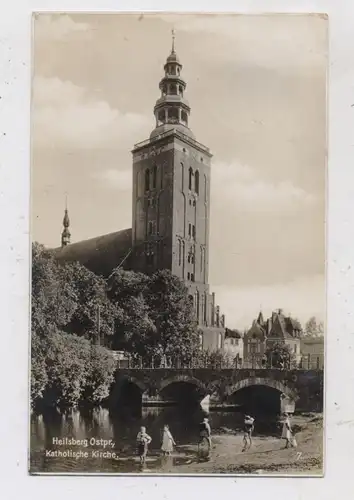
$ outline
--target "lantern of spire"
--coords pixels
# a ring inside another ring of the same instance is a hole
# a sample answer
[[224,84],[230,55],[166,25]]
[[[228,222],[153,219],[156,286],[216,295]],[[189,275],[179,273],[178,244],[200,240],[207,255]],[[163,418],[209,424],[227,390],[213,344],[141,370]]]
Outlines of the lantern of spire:
[[175,33],[172,29],[172,46],[170,55],[167,58],[164,68],[165,74],[158,85],[161,92],[161,96],[156,102],[154,109],[154,113],[156,122],[156,126],[150,137],[152,138],[162,133],[174,128],[179,130],[189,136],[194,137],[189,127],[190,106],[184,95],[186,87],[186,83],[181,76],[182,65],[175,50]]

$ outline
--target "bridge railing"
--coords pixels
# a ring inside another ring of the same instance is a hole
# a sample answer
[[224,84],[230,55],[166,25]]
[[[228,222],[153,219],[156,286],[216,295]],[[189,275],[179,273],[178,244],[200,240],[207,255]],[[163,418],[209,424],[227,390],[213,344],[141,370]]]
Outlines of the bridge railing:
[[314,370],[323,371],[323,368],[315,367],[308,363],[301,363],[297,366],[287,366],[287,364],[281,367],[271,366],[266,364],[252,363],[249,362],[245,363],[237,359],[233,362],[224,360],[217,360],[213,361],[200,359],[192,359],[187,362],[177,357],[162,359],[159,357],[153,357],[145,358],[138,356],[128,355],[121,352],[113,351],[114,358],[116,359],[117,364],[117,368],[126,369],[140,369],[144,370],[151,369],[198,369],[202,368],[218,370],[219,369],[239,369],[243,368],[256,370],[263,369],[267,370],[271,369],[288,370],[293,370],[297,369],[304,370]]

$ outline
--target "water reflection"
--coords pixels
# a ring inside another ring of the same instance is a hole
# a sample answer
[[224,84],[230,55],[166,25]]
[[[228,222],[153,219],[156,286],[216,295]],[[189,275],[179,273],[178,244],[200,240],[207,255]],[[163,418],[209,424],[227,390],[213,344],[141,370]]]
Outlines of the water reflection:
[[[144,408],[134,414],[127,410],[113,413],[104,408],[80,412],[75,410],[62,414],[54,412],[44,415],[31,415],[31,472],[139,472],[139,461],[136,455],[136,436],[140,426],[144,425],[152,439],[149,449],[147,464],[147,469],[159,472],[170,470],[173,466],[195,460],[198,447],[199,433],[199,425],[206,413],[200,407],[188,410],[179,407],[159,408]],[[208,414],[213,434],[241,434],[243,426],[243,414],[236,412],[222,412],[218,411]],[[279,436],[279,425],[276,417],[270,418],[256,415],[255,435]],[[168,424],[177,445],[171,456],[161,457],[162,431],[164,424]],[[73,453],[80,451],[87,453],[86,457],[74,457]],[[64,456],[55,456],[55,452],[69,452]],[[111,445],[102,446],[104,442],[111,442]],[[88,446],[83,445],[84,440]]]

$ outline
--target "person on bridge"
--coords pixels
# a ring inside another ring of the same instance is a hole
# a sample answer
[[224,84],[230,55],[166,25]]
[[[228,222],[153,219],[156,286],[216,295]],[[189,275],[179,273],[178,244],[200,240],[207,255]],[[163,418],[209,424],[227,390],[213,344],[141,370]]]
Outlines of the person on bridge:
[[163,431],[162,445],[161,449],[164,455],[169,455],[171,454],[173,450],[173,446],[177,446],[172,435],[169,429],[169,425],[165,425]]
[[254,428],[254,423],[255,419],[249,415],[245,415],[244,420],[244,436],[243,440],[244,446],[241,452],[245,452],[247,448],[247,444],[248,445],[248,449],[251,447],[252,443],[252,435]]
[[140,463],[142,466],[145,465],[146,461],[146,457],[148,449],[148,445],[151,443],[152,439],[146,432],[146,429],[143,425],[140,429],[140,431],[137,436],[137,449],[138,455],[140,459]]

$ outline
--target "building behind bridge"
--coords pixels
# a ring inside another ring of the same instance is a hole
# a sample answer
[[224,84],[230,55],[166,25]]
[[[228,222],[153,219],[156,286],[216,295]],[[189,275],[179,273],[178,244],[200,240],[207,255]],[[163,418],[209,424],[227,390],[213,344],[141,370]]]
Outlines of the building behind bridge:
[[225,333],[224,347],[224,351],[226,355],[233,364],[234,366],[241,367],[243,363],[243,351],[244,353],[243,344],[243,338],[242,334],[239,330],[226,328]]
[[280,308],[278,311],[273,312],[271,316],[265,321],[262,312],[259,313],[258,317],[253,323],[250,329],[245,333],[243,345],[244,351],[244,357],[243,368],[261,368],[264,364],[266,350],[273,345],[278,343],[287,345],[294,354],[298,365],[301,360],[301,344],[302,328],[300,323],[289,316],[285,316]]
[[312,369],[323,370],[324,366],[324,337],[322,336],[320,337],[303,337],[301,340],[301,367],[305,369]]
[[70,244],[69,217],[66,209],[63,223],[62,246],[54,251],[57,258],[62,261],[78,261],[97,274],[108,277],[116,267],[150,274],[162,269],[168,269],[185,283],[194,306],[195,314],[202,337],[201,342],[204,349],[222,349],[224,344],[225,319],[209,286],[209,232],[210,210],[211,154],[209,148],[197,141],[189,126],[190,106],[185,96],[186,84],[182,76],[182,65],[177,55],[173,42],[171,51],[164,66],[164,74],[159,84],[160,95],[153,109],[155,126],[148,139],[135,145],[132,152],[133,160],[132,227],[106,235]]

